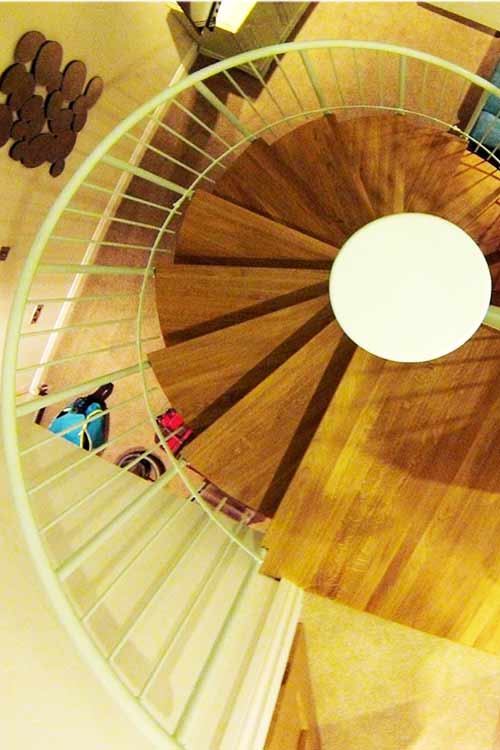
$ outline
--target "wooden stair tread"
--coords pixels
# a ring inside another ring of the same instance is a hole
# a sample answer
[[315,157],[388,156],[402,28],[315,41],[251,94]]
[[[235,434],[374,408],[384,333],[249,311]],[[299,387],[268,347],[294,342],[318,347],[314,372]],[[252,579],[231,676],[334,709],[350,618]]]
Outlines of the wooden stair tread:
[[231,263],[243,262],[246,266],[252,263],[277,264],[293,266],[304,265],[314,266],[319,264],[323,267],[329,268],[337,252],[336,248],[319,240],[266,217],[202,190],[197,190],[185,214],[177,240],[176,257],[181,262],[204,259],[214,263],[214,259],[230,259]]
[[295,174],[278,157],[274,150],[262,140],[257,140],[250,145],[217,182],[214,190],[215,194],[248,209],[269,217],[297,230],[336,246],[343,239],[343,235],[334,225],[330,217],[324,217],[319,214],[318,208],[311,199],[307,190],[303,191],[303,181],[297,181]]
[[303,454],[306,449],[354,351],[355,347],[334,321],[321,331],[183,450],[184,457],[226,492],[253,508],[273,514]]
[[344,162],[356,177],[357,183],[362,185],[370,204],[371,209],[377,218],[382,216],[404,211],[405,167],[404,157],[405,142],[408,132],[405,118],[386,115],[378,115],[353,119],[338,123],[329,118],[328,124],[337,144],[336,150],[340,150],[344,157]]
[[302,187],[302,191],[313,199],[325,221],[333,220],[333,226],[341,230],[335,241],[340,245],[355,231],[377,217],[369,197],[357,171],[353,170],[342,142],[339,142],[339,134],[344,126],[337,124],[333,116],[329,115],[309,121],[277,140],[271,147],[274,154],[294,173],[295,179]]
[[403,157],[406,173],[404,210],[412,212],[435,213],[437,207],[441,205],[444,193],[453,180],[466,151],[466,143],[455,135],[439,130],[422,126],[412,128],[410,120]]
[[197,432],[206,428],[304,345],[334,318],[328,295],[324,295],[250,320],[149,354],[149,358],[156,377],[172,404]]
[[349,605],[422,630],[482,648],[500,650],[499,607],[497,580],[500,563],[493,551],[497,547],[499,454],[497,443],[500,396],[500,335],[483,326],[468,343],[445,358],[417,365],[386,362],[358,349],[293,479],[263,542],[269,549],[262,572],[275,577],[285,577],[310,591],[339,599]]
[[160,270],[155,277],[157,307],[162,333],[166,343],[173,344],[223,328],[323,294],[328,281],[328,272],[316,270],[190,265],[173,264]]
[[338,123],[330,119],[329,125],[345,158],[345,162],[363,186],[374,212],[377,217],[405,211],[427,211],[433,208],[441,198],[443,190],[458,167],[466,148],[464,141],[449,133],[426,126],[409,117],[392,114],[382,114],[348,120]]
[[[346,238],[366,223],[382,216],[404,211],[433,212],[442,199],[443,192],[459,165],[465,150],[465,143],[455,136],[437,129],[416,124],[414,120],[394,114],[382,114],[338,122],[333,116],[326,116],[300,126],[274,143],[272,149],[291,170],[296,170],[296,178],[311,195],[320,207],[323,215],[331,215],[337,226],[341,227]],[[305,153],[309,154],[307,161],[300,157]]]
[[455,223],[466,231],[480,246],[486,254],[496,248],[495,243],[500,234],[499,228],[500,208],[500,172],[491,165],[472,153],[466,153],[463,157],[459,167],[442,195],[438,210],[439,215]]

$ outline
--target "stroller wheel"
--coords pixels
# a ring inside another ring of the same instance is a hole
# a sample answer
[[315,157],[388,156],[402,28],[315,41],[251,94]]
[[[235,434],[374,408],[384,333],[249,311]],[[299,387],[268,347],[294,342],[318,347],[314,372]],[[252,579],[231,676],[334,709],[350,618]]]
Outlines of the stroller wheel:
[[132,473],[148,481],[154,481],[160,477],[165,471],[165,466],[159,457],[154,454],[143,455],[147,450],[142,447],[135,447],[127,450],[116,459],[115,464],[123,468],[127,468]]

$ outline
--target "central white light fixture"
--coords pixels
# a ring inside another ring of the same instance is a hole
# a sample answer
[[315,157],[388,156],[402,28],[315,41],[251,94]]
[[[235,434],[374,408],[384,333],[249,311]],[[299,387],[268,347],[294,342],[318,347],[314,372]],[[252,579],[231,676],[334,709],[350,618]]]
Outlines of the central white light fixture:
[[336,319],[345,332],[355,343],[376,356],[399,362],[422,362],[437,358],[456,350],[474,334],[485,318],[491,298],[491,275],[483,254],[475,242],[461,229],[449,221],[429,214],[415,213],[401,213],[380,218],[364,226],[346,241],[333,264],[330,277],[330,299]]

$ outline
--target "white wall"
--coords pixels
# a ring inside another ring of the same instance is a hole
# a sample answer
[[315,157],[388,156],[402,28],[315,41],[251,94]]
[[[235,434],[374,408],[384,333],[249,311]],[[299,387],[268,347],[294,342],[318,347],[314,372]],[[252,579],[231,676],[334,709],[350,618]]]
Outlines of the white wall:
[[[0,50],[0,71],[10,64],[16,43],[24,32],[35,29],[64,45],[64,64],[72,59],[83,59],[91,75],[101,75],[105,82],[104,95],[93,110],[62,175],[56,179],[48,176],[47,165],[30,171],[8,157],[8,145],[0,150],[0,244],[13,246],[8,262],[0,264],[0,349],[15,283],[38,226],[61,188],[88,153],[110,129],[140,104],[167,86],[183,60],[192,56],[193,43],[168,15],[162,3],[97,3],[1,3],[0,8],[1,45]],[[2,747],[47,750],[87,749],[100,750],[145,750],[152,746],[128,720],[79,657],[66,632],[59,623],[41,586],[26,549],[9,496],[4,457],[0,448],[0,552],[1,577],[0,656],[3,691],[0,706],[0,734]]]
[[[195,44],[162,3],[102,3],[52,3],[1,3],[0,8],[0,26],[2,30],[2,43],[0,47],[0,72],[12,63],[15,46],[22,34],[33,29],[41,31],[46,37],[60,42],[64,50],[63,65],[73,59],[81,59],[87,65],[88,77],[99,74],[104,80],[104,93],[91,112],[84,130],[79,134],[75,148],[66,162],[66,169],[57,179],[48,175],[48,165],[29,170],[7,156],[11,141],[0,149],[0,184],[2,196],[0,203],[0,245],[13,247],[7,262],[0,264],[0,342],[4,341],[3,334],[15,282],[39,226],[51,204],[71,175],[102,138],[127,115],[169,84],[180,65],[192,61]],[[46,288],[38,291],[54,296],[65,295],[71,280],[66,275],[56,279],[50,279]],[[45,342],[41,337],[30,340],[29,362],[39,361]],[[51,326],[50,312],[57,313],[53,306],[45,307],[38,324],[42,330]],[[85,228],[73,222],[73,236],[86,236]],[[67,262],[78,262],[78,258],[71,257]],[[83,252],[84,248],[75,246],[75,251]]]

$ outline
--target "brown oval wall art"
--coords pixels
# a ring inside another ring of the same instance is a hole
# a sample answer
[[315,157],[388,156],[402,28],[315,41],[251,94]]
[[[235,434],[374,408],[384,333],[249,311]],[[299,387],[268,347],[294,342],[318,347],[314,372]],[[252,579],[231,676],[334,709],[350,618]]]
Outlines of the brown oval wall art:
[[104,84],[102,78],[94,76],[86,84],[87,70],[85,63],[79,60],[72,60],[62,69],[64,50],[59,42],[47,39],[43,33],[33,30],[25,33],[19,40],[14,50],[13,63],[6,68],[0,76],[0,92],[5,95],[5,100],[0,102],[0,147],[6,145],[10,139],[9,157],[32,169],[47,163],[51,176],[56,177],[63,172],[66,160],[75,146],[77,135],[85,126],[89,111],[101,96]]

